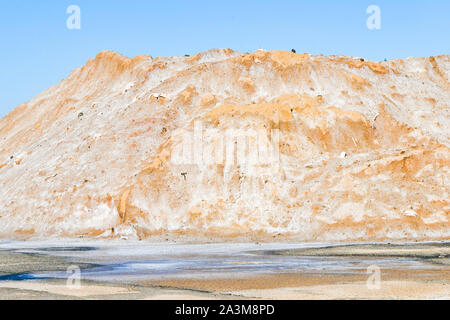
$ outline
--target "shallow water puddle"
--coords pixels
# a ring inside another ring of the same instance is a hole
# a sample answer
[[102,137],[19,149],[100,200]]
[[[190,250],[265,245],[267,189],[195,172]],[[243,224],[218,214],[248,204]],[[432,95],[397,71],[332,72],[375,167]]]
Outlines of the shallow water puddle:
[[[368,267],[375,265],[382,269],[400,269],[404,270],[421,269],[435,269],[440,267],[425,262],[421,259],[408,257],[325,257],[303,256],[275,255],[269,253],[280,250],[329,246],[329,244],[218,244],[194,245],[125,243],[111,244],[104,242],[93,243],[86,245],[65,242],[57,244],[51,243],[0,243],[0,249],[14,252],[61,258],[75,266],[88,263],[90,267],[81,267],[81,276],[83,280],[118,282],[136,282],[152,280],[191,278],[227,278],[263,274],[290,273],[353,274],[365,274]],[[61,279],[68,278],[72,273],[60,271],[32,271],[21,274],[0,276],[0,280]]]

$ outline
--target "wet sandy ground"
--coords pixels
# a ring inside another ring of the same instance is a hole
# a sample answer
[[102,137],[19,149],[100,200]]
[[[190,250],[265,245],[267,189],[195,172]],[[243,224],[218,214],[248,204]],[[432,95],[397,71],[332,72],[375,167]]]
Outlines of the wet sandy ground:
[[[450,243],[400,244],[364,244],[342,245],[318,244],[234,244],[187,245],[167,244],[88,242],[71,242],[6,242],[0,243],[0,299],[170,299],[306,299],[450,299]],[[67,278],[71,276],[67,269],[76,265],[81,271],[81,287],[68,285]],[[373,270],[379,270],[380,282],[373,282],[374,276]]]

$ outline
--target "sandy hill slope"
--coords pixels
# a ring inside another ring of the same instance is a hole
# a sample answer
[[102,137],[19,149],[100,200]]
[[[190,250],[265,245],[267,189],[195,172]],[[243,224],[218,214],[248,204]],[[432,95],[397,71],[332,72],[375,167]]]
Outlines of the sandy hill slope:
[[165,238],[171,236],[204,239],[229,238],[318,240],[449,239],[450,145],[450,55],[374,63],[357,58],[337,56],[328,57],[277,51],[244,54],[230,50],[211,50],[192,57],[163,57],[138,56],[131,59],[113,52],[102,52],[72,73],[58,85],[47,90],[29,102],[21,105],[0,121],[0,238],[91,237]]

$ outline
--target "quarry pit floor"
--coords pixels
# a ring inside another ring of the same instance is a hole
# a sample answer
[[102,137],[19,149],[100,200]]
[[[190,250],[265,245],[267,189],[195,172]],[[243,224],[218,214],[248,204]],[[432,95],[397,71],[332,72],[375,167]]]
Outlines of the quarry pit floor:
[[342,243],[222,243],[200,244],[158,243],[142,241],[106,240],[80,240],[14,241],[0,240],[0,300],[17,299],[115,299],[185,300],[230,299],[287,299],[298,300],[335,299],[450,299],[450,242]]

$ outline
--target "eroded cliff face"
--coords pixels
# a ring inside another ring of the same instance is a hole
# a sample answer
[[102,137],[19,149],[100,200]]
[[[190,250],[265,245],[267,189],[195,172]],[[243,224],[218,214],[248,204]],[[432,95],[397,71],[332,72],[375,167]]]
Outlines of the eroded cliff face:
[[278,51],[243,54],[229,50],[212,50],[192,57],[155,58],[143,55],[130,59],[112,52],[103,52],[57,85],[17,108],[0,121],[0,236],[8,238],[91,237],[165,238],[169,235],[200,240],[224,238],[245,239],[295,239],[304,241],[414,239],[449,239],[450,133],[450,56],[388,61],[382,63],[368,62],[358,58],[311,56]]

